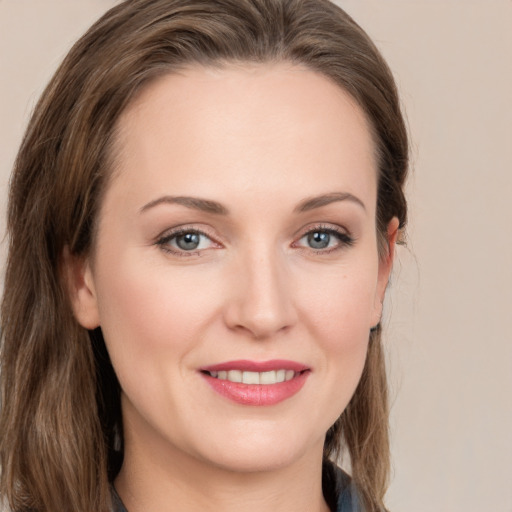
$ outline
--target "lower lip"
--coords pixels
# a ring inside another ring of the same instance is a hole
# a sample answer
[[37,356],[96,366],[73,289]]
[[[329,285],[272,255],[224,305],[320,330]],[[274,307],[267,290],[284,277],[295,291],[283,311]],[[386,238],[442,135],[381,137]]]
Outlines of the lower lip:
[[303,371],[290,380],[280,383],[264,385],[237,383],[212,377],[210,375],[202,373],[202,375],[214,391],[236,403],[245,405],[260,406],[267,406],[276,404],[285,400],[296,394],[303,386],[311,371]]

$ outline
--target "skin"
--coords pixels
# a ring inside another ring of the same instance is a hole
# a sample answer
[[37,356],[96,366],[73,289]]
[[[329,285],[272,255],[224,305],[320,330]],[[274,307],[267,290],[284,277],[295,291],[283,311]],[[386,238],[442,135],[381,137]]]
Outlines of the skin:
[[[119,120],[116,168],[101,208],[96,246],[90,258],[78,261],[68,258],[75,315],[86,329],[101,325],[111,359],[122,387],[122,405],[126,444],[124,464],[115,484],[128,510],[326,511],[321,489],[322,450],[325,433],[350,401],[364,366],[370,328],[379,322],[385,290],[391,268],[398,222],[394,218],[387,229],[389,251],[379,258],[375,222],[377,172],[372,138],[364,115],[349,95],[323,76],[303,68],[282,63],[273,65],[230,65],[220,68],[194,67],[159,79],[144,89]],[[210,389],[198,368],[240,358],[256,361],[287,359],[306,364],[311,370],[302,389],[290,398],[272,406],[250,406],[234,403]],[[173,229],[203,232],[197,250],[181,250]],[[191,197],[215,202],[217,211],[204,210],[205,203],[190,201],[171,202],[162,197]],[[319,233],[330,242],[322,249],[311,247],[311,232]]]

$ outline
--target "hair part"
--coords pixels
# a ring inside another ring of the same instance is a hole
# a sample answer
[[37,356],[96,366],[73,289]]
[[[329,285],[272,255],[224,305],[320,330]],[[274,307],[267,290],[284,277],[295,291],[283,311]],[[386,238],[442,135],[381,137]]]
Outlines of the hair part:
[[[365,113],[373,132],[378,160],[377,228],[382,256],[388,221],[397,216],[403,229],[408,214],[402,188],[407,174],[408,142],[395,84],[387,65],[364,31],[343,11],[327,0],[127,0],[108,11],[73,47],[47,87],[35,109],[18,154],[10,186],[8,213],[9,248],[1,316],[1,389],[0,492],[14,511],[74,510],[78,512],[110,510],[110,483],[120,468],[123,455],[120,389],[99,329],[89,333],[75,321],[60,263],[65,246],[76,257],[87,257],[93,244],[99,209],[115,163],[115,128],[120,115],[141,89],[156,78],[191,64],[253,63],[286,62],[302,65],[331,79],[350,94]],[[370,333],[369,349],[361,381],[348,407],[326,435],[324,457],[338,457],[344,445],[350,456],[353,478],[367,511],[382,510],[389,471],[388,409],[386,380],[380,326]]]

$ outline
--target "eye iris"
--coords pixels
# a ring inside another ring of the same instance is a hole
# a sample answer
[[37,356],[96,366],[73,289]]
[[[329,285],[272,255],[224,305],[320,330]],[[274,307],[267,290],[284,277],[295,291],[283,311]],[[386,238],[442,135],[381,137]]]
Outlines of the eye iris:
[[331,234],[324,232],[313,232],[308,235],[307,239],[310,247],[316,249],[322,249],[328,247],[330,240]]
[[196,233],[187,233],[182,235],[181,235],[176,238],[176,243],[179,248],[183,250],[194,250],[199,246],[200,242],[200,235]]

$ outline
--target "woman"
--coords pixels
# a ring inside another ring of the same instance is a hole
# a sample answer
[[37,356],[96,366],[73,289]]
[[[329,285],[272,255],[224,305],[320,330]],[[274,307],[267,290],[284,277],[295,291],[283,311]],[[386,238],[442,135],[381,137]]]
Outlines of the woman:
[[[381,343],[380,315],[398,233],[407,220],[403,189],[407,166],[407,138],[392,75],[366,34],[341,10],[325,0],[127,0],[104,15],[72,49],[40,99],[19,152],[11,184],[8,217],[9,252],[2,315],[1,493],[12,510],[51,511],[138,510],[382,510],[389,468],[386,383]],[[350,459],[353,480],[332,464],[344,454]]]

